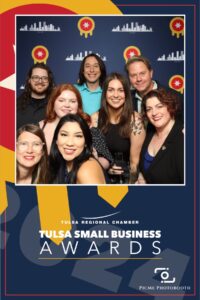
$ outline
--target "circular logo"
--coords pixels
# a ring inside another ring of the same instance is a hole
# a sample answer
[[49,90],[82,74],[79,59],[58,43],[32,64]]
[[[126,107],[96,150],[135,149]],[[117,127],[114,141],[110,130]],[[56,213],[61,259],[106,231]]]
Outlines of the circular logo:
[[81,18],[78,22],[78,28],[80,32],[81,37],[83,35],[84,35],[86,39],[90,33],[91,37],[92,36],[94,28],[95,28],[95,23],[93,19],[89,17],[85,17]]
[[183,76],[179,75],[175,75],[171,77],[169,81],[169,87],[183,94],[184,86],[184,80]]
[[41,45],[39,45],[35,47],[32,50],[32,57],[34,61],[34,63],[39,62],[39,63],[44,62],[46,65],[46,62],[49,56],[49,53],[47,48]]
[[133,57],[133,56],[137,56],[141,55],[141,52],[139,48],[135,46],[130,46],[126,48],[125,49],[123,53],[124,58],[126,61]]
[[184,19],[180,17],[176,17],[174,18],[170,21],[170,29],[172,33],[173,36],[176,35],[178,39],[181,34],[183,37],[184,33]]

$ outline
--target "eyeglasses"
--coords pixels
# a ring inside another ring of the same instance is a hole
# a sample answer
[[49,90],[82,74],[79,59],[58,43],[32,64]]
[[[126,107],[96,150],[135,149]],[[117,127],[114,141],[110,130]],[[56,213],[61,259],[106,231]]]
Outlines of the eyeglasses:
[[48,76],[40,76],[42,77],[35,75],[34,75],[30,77],[32,78],[31,79],[35,82],[39,82],[40,80],[44,82],[48,82],[49,78],[48,80]]
[[31,144],[31,148],[33,152],[37,152],[38,153],[42,150],[44,143],[38,142],[32,142],[32,143],[25,141],[19,141],[21,142],[17,142],[17,147],[20,152],[22,152],[27,151],[27,150]]

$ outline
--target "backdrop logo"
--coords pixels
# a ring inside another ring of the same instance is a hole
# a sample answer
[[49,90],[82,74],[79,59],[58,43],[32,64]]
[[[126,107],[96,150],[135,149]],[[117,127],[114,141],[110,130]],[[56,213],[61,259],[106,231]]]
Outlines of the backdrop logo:
[[136,55],[136,56],[141,55],[141,52],[139,48],[135,46],[130,46],[126,48],[125,49],[123,53],[124,58],[126,61]]
[[169,81],[169,87],[181,93],[182,94],[183,94],[184,84],[184,77],[180,75],[175,75],[171,77]]
[[37,46],[32,49],[32,57],[34,61],[34,63],[38,63],[37,62],[41,63],[45,63],[46,65],[46,62],[49,56],[49,53],[47,48],[41,45],[39,45]]
[[156,274],[160,272],[160,277],[161,283],[173,283],[177,280],[176,279],[175,277],[171,278],[170,277],[169,268],[155,268],[154,271],[155,275]]
[[173,18],[170,22],[169,26],[173,36],[174,36],[175,34],[178,39],[181,34],[183,37],[184,33],[184,19],[180,17],[177,17]]
[[85,17],[81,18],[78,22],[78,28],[80,32],[81,37],[84,33],[85,38],[87,38],[89,34],[92,36],[94,28],[95,28],[95,23],[93,19],[89,17]]

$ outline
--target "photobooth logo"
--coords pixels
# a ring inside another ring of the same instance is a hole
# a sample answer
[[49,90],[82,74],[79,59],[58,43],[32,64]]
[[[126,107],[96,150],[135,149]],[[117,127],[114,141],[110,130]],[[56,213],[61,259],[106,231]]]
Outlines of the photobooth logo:
[[159,273],[161,282],[162,283],[175,283],[176,279],[175,277],[171,278],[173,277],[170,277],[169,268],[155,268],[154,271],[155,274]]

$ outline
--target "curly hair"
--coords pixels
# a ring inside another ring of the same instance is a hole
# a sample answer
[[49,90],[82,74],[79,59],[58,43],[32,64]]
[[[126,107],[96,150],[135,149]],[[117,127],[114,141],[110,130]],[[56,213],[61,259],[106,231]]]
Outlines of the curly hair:
[[42,63],[35,63],[35,64],[31,66],[26,77],[25,86],[25,88],[23,92],[19,97],[20,101],[21,100],[19,104],[21,109],[24,110],[30,101],[32,91],[31,86],[29,82],[32,75],[33,70],[36,68],[38,68],[43,69],[47,71],[49,83],[48,87],[46,91],[46,98],[48,99],[51,93],[53,88],[55,85],[53,74],[50,68],[46,64]]
[[166,90],[162,88],[158,88],[160,89],[152,90],[145,95],[142,100],[142,104],[143,116],[146,117],[146,103],[148,99],[154,97],[158,98],[161,103],[166,106],[169,113],[172,118],[175,118],[180,109],[180,104],[178,100],[178,98],[176,94],[169,90]]

